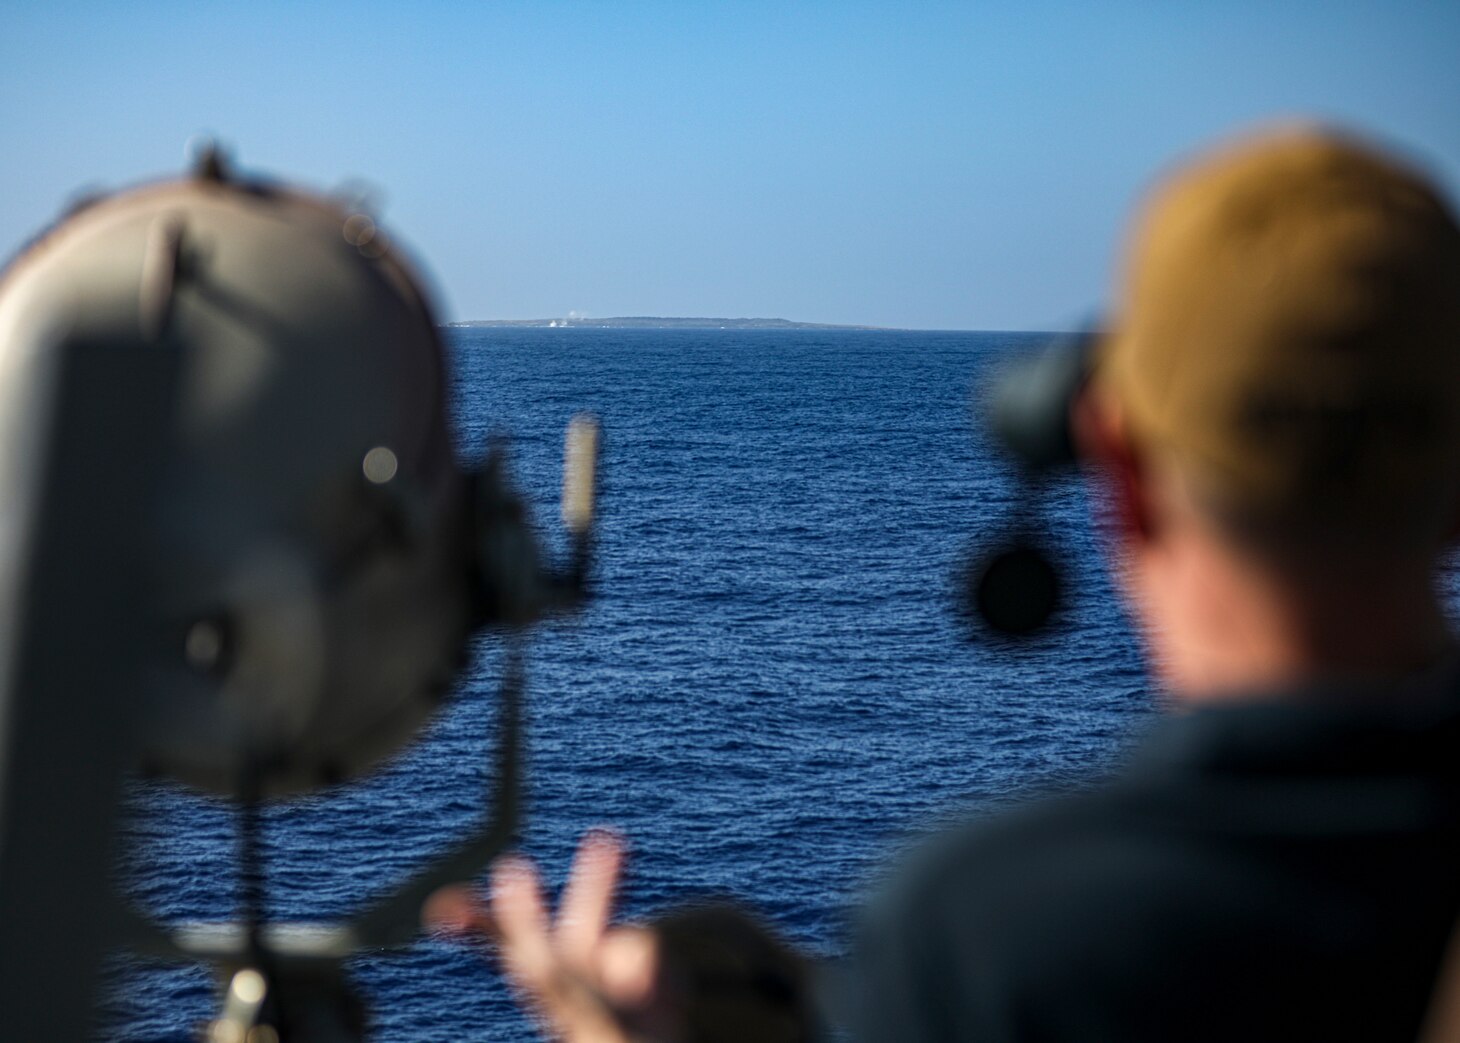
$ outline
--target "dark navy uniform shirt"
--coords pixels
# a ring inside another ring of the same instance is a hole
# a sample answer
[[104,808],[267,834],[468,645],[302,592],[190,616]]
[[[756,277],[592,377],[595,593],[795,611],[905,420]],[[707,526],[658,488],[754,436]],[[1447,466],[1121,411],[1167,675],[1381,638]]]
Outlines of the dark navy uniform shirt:
[[1332,687],[1215,705],[1162,719],[1113,781],[1084,793],[1043,801],[938,838],[893,877],[893,886],[868,910],[856,960],[853,1037],[866,1043],[1104,1041],[1414,1041],[1447,940],[1460,911],[1460,670],[1447,668],[1396,685]]

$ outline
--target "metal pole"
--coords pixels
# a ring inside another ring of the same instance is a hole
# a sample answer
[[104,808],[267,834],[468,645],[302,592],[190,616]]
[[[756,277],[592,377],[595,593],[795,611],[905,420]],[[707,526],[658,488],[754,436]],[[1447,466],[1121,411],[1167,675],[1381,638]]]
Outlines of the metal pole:
[[178,352],[169,346],[71,341],[44,346],[20,374],[29,386],[13,398],[20,412],[6,417],[0,460],[0,1039],[79,1040],[92,1035],[96,971],[109,934],[112,838],[122,774],[128,763],[134,722],[141,712],[147,661],[163,653],[149,586],[149,542],[179,369]]

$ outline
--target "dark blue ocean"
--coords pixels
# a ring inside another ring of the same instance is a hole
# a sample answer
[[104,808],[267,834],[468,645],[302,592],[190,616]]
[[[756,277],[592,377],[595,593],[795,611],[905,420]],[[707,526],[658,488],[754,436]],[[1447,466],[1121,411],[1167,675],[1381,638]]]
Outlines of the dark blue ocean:
[[[1071,598],[1058,634],[1026,648],[971,641],[953,606],[954,570],[973,542],[993,538],[1011,513],[1012,477],[974,421],[972,388],[990,366],[1040,340],[1036,335],[947,332],[530,329],[448,331],[455,365],[454,410],[462,454],[474,456],[492,431],[511,435],[517,481],[532,497],[545,538],[554,542],[564,423],[578,410],[597,413],[605,429],[597,598],[581,618],[537,632],[529,656],[530,797],[522,845],[559,884],[579,833],[607,822],[626,832],[634,849],[623,914],[636,918],[698,893],[732,894],[759,908],[799,945],[824,956],[839,952],[849,911],[899,849],[951,817],[979,813],[1032,786],[1083,779],[1107,765],[1150,712],[1137,647],[1099,563],[1084,490],[1074,480],[1048,491],[1044,519],[1066,560]],[[419,741],[367,780],[264,812],[270,914],[278,919],[338,919],[392,886],[482,815],[501,649],[486,637],[456,695]],[[351,965],[380,1041],[524,1040],[533,1036],[488,962],[466,945],[426,938],[407,951],[362,957]],[[162,920],[222,919],[236,913],[236,822],[228,807],[163,784],[137,785],[127,832],[126,888]],[[115,960],[101,1035],[127,1041],[191,1041],[215,1003],[207,971]]]

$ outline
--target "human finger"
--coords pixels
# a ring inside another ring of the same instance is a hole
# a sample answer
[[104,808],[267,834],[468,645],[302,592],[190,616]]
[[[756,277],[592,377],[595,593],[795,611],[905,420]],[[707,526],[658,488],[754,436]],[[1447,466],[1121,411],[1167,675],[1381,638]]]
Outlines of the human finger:
[[422,922],[425,929],[453,935],[477,935],[493,941],[499,933],[495,920],[471,887],[465,884],[456,884],[440,888],[427,899],[422,908]]
[[624,855],[624,844],[617,835],[605,830],[595,830],[585,837],[579,847],[561,900],[555,933],[556,946],[562,957],[582,969],[589,967],[612,914],[612,906]]
[[499,931],[500,953],[509,975],[530,991],[539,994],[553,987],[557,963],[553,948],[548,918],[536,872],[531,863],[524,859],[509,856],[493,865],[490,913]]

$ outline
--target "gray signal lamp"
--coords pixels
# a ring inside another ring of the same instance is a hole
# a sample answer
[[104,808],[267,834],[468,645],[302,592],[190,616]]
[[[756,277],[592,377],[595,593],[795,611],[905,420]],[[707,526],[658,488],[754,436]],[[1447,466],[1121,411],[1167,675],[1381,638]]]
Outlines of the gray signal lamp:
[[[578,609],[588,596],[598,433],[590,417],[569,427],[563,508],[573,551],[562,567],[547,566],[499,445],[472,471],[457,467],[447,422],[447,357],[420,277],[371,215],[281,184],[234,176],[217,150],[207,150],[193,175],[89,201],[32,241],[0,276],[0,1002],[6,1038],[86,1038],[98,954],[119,940],[162,958],[212,961],[228,985],[214,1039],[242,1038],[264,1026],[283,1039],[356,1039],[362,1024],[338,968],[353,951],[404,946],[417,935],[421,902],[440,885],[472,878],[509,842],[518,823],[521,659],[515,635],[545,618]],[[357,778],[408,743],[447,694],[466,661],[468,637],[488,626],[508,641],[489,818],[476,833],[345,924],[264,923],[258,804]],[[121,777],[136,767],[237,801],[242,821],[245,915],[239,924],[157,925],[105,896]]]

